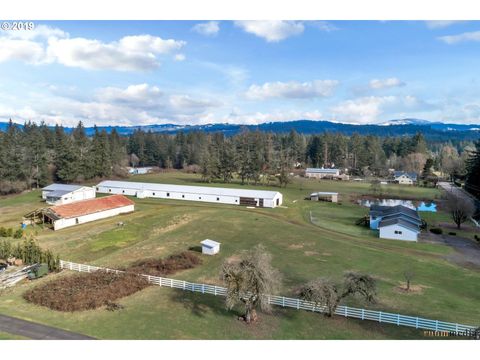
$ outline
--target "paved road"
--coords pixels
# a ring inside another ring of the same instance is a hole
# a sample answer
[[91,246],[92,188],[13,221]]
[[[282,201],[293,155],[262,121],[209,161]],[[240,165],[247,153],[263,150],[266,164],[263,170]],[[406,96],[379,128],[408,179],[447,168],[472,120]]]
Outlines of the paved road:
[[465,190],[458,187],[447,182],[439,182],[438,185],[440,187],[447,192],[451,192],[453,194],[457,197],[466,199],[475,202],[477,201],[474,197],[465,191]]
[[43,340],[94,340],[94,338],[84,335],[36,323],[4,315],[0,315],[0,331],[22,336],[30,339]]

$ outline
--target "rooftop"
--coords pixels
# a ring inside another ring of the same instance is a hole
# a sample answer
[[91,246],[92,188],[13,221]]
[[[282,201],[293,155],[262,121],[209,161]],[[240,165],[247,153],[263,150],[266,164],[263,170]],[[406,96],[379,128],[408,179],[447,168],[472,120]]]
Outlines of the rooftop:
[[116,181],[106,180],[108,181],[103,181],[96,186],[100,187],[117,188],[128,189],[132,189],[140,191],[144,190],[153,191],[178,192],[184,193],[229,196],[237,196],[257,198],[272,199],[280,193],[275,191],[257,190],[230,188],[223,188],[203,186],[171,185],[173,184],[146,183],[122,181]]
[[393,225],[398,225],[404,227],[413,231],[420,232],[419,226],[399,217],[387,220],[382,220],[379,224],[379,228],[380,228]]
[[317,173],[335,173],[339,172],[339,169],[331,168],[308,168],[307,167],[306,172]]
[[42,188],[42,190],[47,191],[64,191],[69,192],[77,190],[85,186],[80,185],[68,184],[67,184],[64,184],[54,183]]
[[395,171],[394,174],[394,178],[399,177],[403,175],[405,175],[411,179],[414,180],[418,179],[417,178],[417,174],[413,172]]
[[208,239],[204,239],[206,240],[201,241],[201,244],[209,248],[213,248],[219,245],[220,245],[220,243],[213,240]]
[[122,207],[135,204],[134,202],[122,195],[112,195],[107,197],[85,200],[73,203],[55,206],[49,208],[49,211],[54,213],[60,218],[72,218],[94,213]]

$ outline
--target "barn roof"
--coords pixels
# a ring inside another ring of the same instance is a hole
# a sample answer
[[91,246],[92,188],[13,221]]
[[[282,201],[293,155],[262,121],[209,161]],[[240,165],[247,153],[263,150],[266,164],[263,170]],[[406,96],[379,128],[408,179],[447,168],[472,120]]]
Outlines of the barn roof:
[[105,197],[86,200],[76,202],[67,204],[50,207],[48,210],[56,214],[58,218],[72,218],[117,208],[135,204],[134,202],[122,195],[113,195]]
[[197,186],[175,185],[170,184],[148,183],[106,180],[98,184],[97,187],[102,187],[126,189],[130,189],[140,191],[146,190],[149,191],[156,191],[175,192],[195,194],[215,195],[222,196],[236,196],[269,199],[273,199],[280,193],[275,191],[257,190],[230,188],[225,188],[202,186]]
[[325,173],[334,174],[340,171],[338,170],[340,169],[328,168],[308,168],[307,167],[306,172],[315,173]]
[[85,186],[69,184],[62,184],[54,183],[42,188],[42,190],[47,191],[64,191],[69,192],[74,191],[80,189]]

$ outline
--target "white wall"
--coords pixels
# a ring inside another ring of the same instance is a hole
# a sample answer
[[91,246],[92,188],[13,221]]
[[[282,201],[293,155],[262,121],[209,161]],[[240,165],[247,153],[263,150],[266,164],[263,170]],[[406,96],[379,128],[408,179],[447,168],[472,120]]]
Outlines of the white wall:
[[110,217],[125,213],[134,212],[134,204],[126,206],[86,215],[75,218],[68,218],[61,219],[54,221],[54,230],[57,230],[72,226]]
[[[95,188],[91,187],[85,187],[66,194],[62,196],[60,200],[53,202],[48,201],[49,204],[54,205],[58,205],[70,203],[94,198],[96,197],[96,193]],[[42,198],[46,200],[48,196],[49,191],[42,191]]]
[[[408,241],[417,241],[418,233],[416,232],[396,224],[393,225],[381,227],[379,233],[379,238],[392,239]],[[395,231],[399,231],[403,233],[400,234],[395,234]]]
[[402,175],[395,180],[397,180],[399,184],[412,185],[413,185],[413,183],[412,179],[404,175]]
[[205,254],[209,255],[213,255],[218,253],[220,249],[220,247],[219,245],[212,248],[207,247],[202,245],[202,253]]
[[[139,190],[124,188],[111,188],[103,186],[98,186],[97,188],[99,193],[115,194],[119,194],[132,196],[136,196],[140,198],[148,197],[149,198],[156,198],[180,200],[186,200],[202,202],[218,203],[234,205],[239,205],[240,201],[240,196],[213,195],[205,194],[197,194],[182,192],[168,192],[168,197],[166,191],[161,191]],[[281,205],[283,198],[281,193],[278,193],[273,200],[271,199],[264,199],[264,207],[276,207],[276,200],[279,199],[279,205]],[[258,198],[256,198],[258,204]]]

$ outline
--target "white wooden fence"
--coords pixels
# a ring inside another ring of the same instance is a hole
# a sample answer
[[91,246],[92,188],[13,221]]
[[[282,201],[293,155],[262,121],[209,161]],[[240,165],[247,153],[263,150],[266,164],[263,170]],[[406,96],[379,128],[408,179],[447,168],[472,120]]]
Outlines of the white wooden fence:
[[[477,327],[473,326],[428,319],[385,312],[344,306],[338,306],[335,312],[336,315],[353,318],[410,327],[439,332],[449,332],[454,333],[460,336],[473,336]],[[152,284],[189,291],[215,295],[216,296],[226,296],[227,290],[225,287],[198,283],[193,283],[181,280],[147,275],[140,275],[146,278]],[[282,296],[269,295],[267,297],[270,304],[285,307],[316,312],[325,312],[325,307],[314,306],[314,303],[296,298],[290,298]],[[75,263],[61,260],[60,265],[61,268],[80,272],[92,272],[100,270],[118,273],[123,273],[124,271]]]

